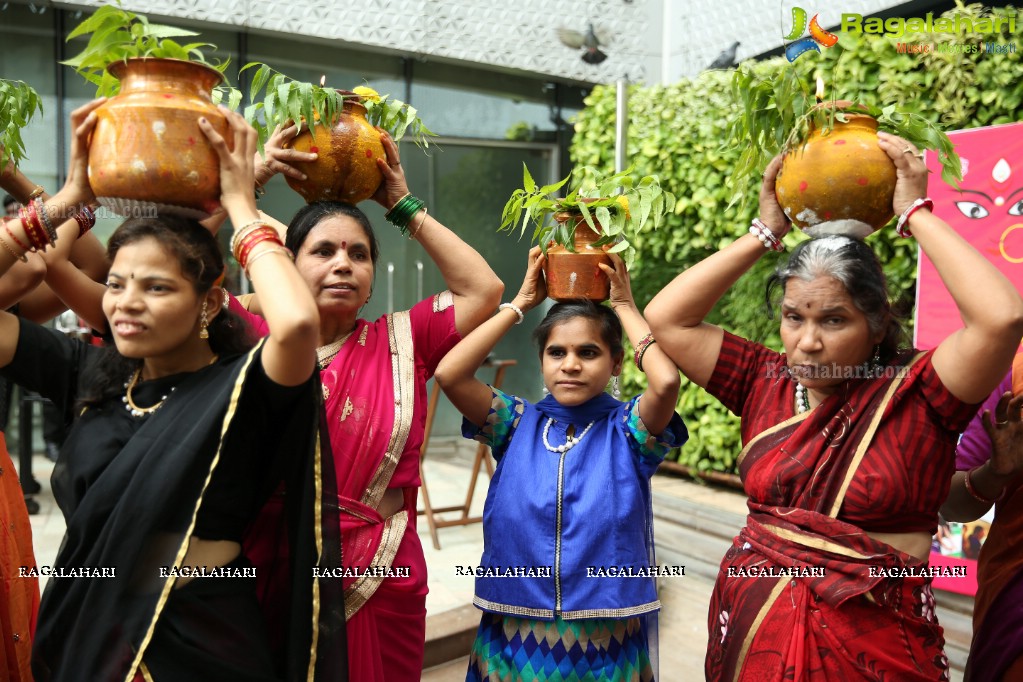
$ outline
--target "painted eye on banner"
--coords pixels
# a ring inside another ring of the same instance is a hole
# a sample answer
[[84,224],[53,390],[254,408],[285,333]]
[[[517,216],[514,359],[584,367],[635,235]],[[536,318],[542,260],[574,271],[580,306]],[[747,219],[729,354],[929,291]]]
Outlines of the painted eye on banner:
[[975,202],[969,201],[959,201],[955,203],[957,207],[964,216],[971,219],[981,219],[988,216],[989,212],[986,208]]
[[1015,216],[1019,216],[1023,215],[1023,198],[1017,202],[1008,209],[1007,214]]

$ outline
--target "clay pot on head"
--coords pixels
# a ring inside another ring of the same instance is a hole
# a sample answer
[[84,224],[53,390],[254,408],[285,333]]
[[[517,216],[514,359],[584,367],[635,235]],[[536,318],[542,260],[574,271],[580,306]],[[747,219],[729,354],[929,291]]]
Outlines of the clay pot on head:
[[135,58],[109,65],[108,71],[120,81],[120,93],[96,109],[97,122],[89,147],[89,181],[100,203],[123,216],[146,216],[154,212],[203,219],[220,205],[220,165],[218,156],[199,127],[198,119],[204,116],[231,146],[233,141],[227,120],[213,103],[211,92],[224,79],[218,71],[203,64],[173,59],[153,58]]
[[[847,122],[835,121],[832,130],[826,135],[814,129],[802,147],[787,154],[777,178],[776,192],[779,203],[793,224],[813,236],[840,234],[862,238],[883,227],[893,216],[893,200],[897,170],[888,155],[878,146],[877,121],[871,116],[846,112]],[[835,102],[839,108],[851,106],[849,102]]]
[[387,159],[378,132],[366,119],[366,109],[356,94],[346,91],[339,91],[344,97],[343,112],[339,112],[335,125],[330,130],[318,124],[313,127],[313,133],[304,130],[286,146],[305,152],[316,152],[319,156],[315,162],[291,164],[307,175],[306,181],[286,177],[286,182],[309,203],[317,201],[338,201],[356,204],[371,197],[384,179],[376,164],[376,158]]
[[[597,266],[602,262],[612,267],[612,261],[601,248],[592,246],[599,238],[599,234],[589,227],[580,212],[557,212],[553,218],[561,224],[574,219],[575,229],[573,245],[575,252],[557,244],[552,244],[547,250],[547,260],[544,267],[548,296],[557,301],[563,301],[575,299],[587,299],[599,302],[608,299],[610,294],[610,282],[606,274]],[[600,226],[594,218],[594,225]]]

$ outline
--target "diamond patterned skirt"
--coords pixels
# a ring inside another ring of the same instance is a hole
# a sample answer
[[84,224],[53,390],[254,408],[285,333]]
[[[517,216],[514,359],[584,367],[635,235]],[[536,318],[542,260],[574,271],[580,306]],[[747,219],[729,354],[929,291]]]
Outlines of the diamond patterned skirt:
[[470,656],[466,682],[475,682],[653,682],[654,677],[650,660],[647,637],[641,618],[540,621],[484,612]]

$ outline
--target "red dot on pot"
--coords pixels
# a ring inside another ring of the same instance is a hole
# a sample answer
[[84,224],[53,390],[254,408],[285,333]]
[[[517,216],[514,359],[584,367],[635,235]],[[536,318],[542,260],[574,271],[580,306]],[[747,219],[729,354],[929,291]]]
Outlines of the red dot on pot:
[[831,220],[832,216],[832,213],[830,212],[825,212],[824,216],[825,220],[826,221],[827,221]]
[[169,99],[173,98],[175,96],[171,94],[164,94],[163,97]]
[[195,144],[195,140],[193,137],[189,137],[187,141],[190,146]]
[[857,183],[862,186],[866,186],[869,182],[868,178],[864,177],[860,177],[857,179]]
[[846,144],[846,140],[844,139],[839,139],[834,142],[835,145],[842,145]]
[[808,183],[805,181],[801,181],[799,187],[799,191],[801,192],[805,191],[808,187]]
[[366,149],[365,152],[366,158],[372,158],[373,155],[371,150],[370,149]]
[[311,146],[309,149],[309,152],[312,153],[318,153],[319,149],[315,146]]

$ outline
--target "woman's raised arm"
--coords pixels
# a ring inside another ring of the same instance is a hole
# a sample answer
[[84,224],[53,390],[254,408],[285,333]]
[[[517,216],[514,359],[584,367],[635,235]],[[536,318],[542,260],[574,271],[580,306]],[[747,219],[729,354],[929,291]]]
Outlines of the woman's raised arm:
[[[500,301],[504,286],[487,262],[477,251],[433,217],[423,208],[409,219],[409,236],[419,242],[437,266],[454,298],[456,329],[463,336],[490,317]],[[385,180],[372,198],[389,211],[409,192],[400,161],[397,146],[390,136],[381,130],[381,139],[387,159],[376,159]]]
[[[314,370],[319,330],[318,311],[308,287],[295,268],[290,256],[272,227],[265,226],[256,207],[252,189],[254,181],[254,160],[257,138],[256,131],[237,113],[222,109],[231,127],[229,134],[233,135],[233,149],[229,149],[225,141],[205,119],[200,119],[200,126],[219,155],[221,164],[221,202],[237,229],[236,254],[259,295],[263,315],[270,330],[262,356],[263,367],[269,378],[279,384],[291,386],[298,385],[307,380]],[[266,229],[270,233],[256,233]]]
[[[763,244],[751,234],[746,234],[724,249],[714,254],[680,274],[654,297],[645,309],[645,316],[660,348],[691,381],[704,388],[709,383],[720,354],[723,332],[719,327],[703,322],[718,301],[728,290],[766,251]],[[775,194],[775,181],[782,162],[780,156],[774,158],[766,168],[760,195],[760,219],[777,239],[789,231],[791,225],[778,204]]]
[[[945,222],[924,207],[911,213],[908,225],[921,248],[931,261],[956,304],[965,326],[941,342],[935,351],[932,362],[936,372],[951,393],[966,403],[978,403],[987,398],[1005,376],[1023,336],[1023,300],[1014,286],[983,256]],[[889,156],[897,168],[897,181],[893,208],[900,216],[918,200],[926,196],[928,171],[924,162],[914,154],[915,150],[908,142],[894,135],[878,133],[879,145]]]
[[541,273],[545,257],[539,247],[534,247],[529,253],[527,269],[521,289],[509,306],[503,308],[472,331],[444,356],[434,374],[436,380],[456,408],[471,422],[479,426],[485,425],[491,403],[491,389],[475,377],[476,371],[503,336],[517,323],[521,321],[518,310],[523,314],[546,300],[546,287]]

